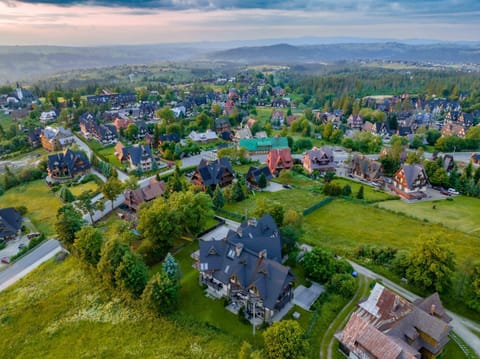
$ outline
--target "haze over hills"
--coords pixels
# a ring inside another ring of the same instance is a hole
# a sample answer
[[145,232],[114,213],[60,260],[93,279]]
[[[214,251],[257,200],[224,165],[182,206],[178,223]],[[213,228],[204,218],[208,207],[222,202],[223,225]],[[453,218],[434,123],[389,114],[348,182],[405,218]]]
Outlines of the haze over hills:
[[381,43],[346,43],[315,45],[295,46],[288,44],[279,44],[270,46],[254,47],[244,47],[221,51],[210,54],[211,59],[226,61],[244,62],[252,64],[259,63],[270,63],[281,64],[290,63],[352,61],[367,60],[411,61],[420,62],[431,62],[440,64],[453,63],[480,63],[480,45],[461,45],[448,43],[413,45],[393,42]]
[[[32,81],[54,73],[76,69],[82,69],[130,64],[146,64],[163,61],[189,61],[202,60],[251,64],[269,63],[274,64],[292,64],[322,62],[373,60],[432,62],[437,64],[456,63],[471,63],[480,64],[480,43],[429,43],[423,40],[408,40],[410,44],[394,42],[371,42],[375,39],[366,39],[346,38],[326,39],[311,37],[304,38],[288,39],[289,43],[273,43],[276,39],[268,39],[249,41],[217,42],[123,46],[85,47],[27,46],[0,46],[0,84],[20,80]],[[338,43],[327,43],[337,39]]]

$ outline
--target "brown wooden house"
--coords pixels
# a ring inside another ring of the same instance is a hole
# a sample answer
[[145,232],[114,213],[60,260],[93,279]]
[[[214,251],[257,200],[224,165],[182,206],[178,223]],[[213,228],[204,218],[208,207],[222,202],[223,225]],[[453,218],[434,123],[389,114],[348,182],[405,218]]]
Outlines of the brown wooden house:
[[230,161],[226,158],[222,158],[215,161],[209,162],[203,158],[193,175],[192,180],[193,183],[198,186],[205,190],[209,187],[214,190],[218,184],[221,188],[231,184],[233,181],[234,176],[234,172],[231,166]]
[[398,194],[403,197],[408,199],[419,198],[425,197],[425,193],[428,183],[428,179],[423,165],[419,164],[404,164],[395,174],[393,178],[393,190]]
[[377,283],[373,289],[369,297],[358,305],[358,309],[353,313],[344,329],[335,335],[340,344],[339,348],[348,358],[397,359],[401,358],[408,359],[433,359],[439,357],[448,341],[451,328],[448,323],[452,320],[445,312],[437,293],[425,299],[411,303]]
[[327,172],[335,171],[335,165],[333,151],[330,147],[323,147],[319,148],[314,148],[308,151],[304,154],[303,161],[303,166],[306,171],[311,174],[315,171],[317,171],[323,174]]
[[290,148],[284,148],[280,149],[273,149],[269,151],[267,158],[267,165],[270,171],[274,175],[278,175],[281,170],[293,168],[293,161]]
[[163,181],[158,181],[154,179],[151,179],[148,185],[144,187],[133,190],[131,189],[127,189],[124,194],[125,198],[125,204],[131,209],[136,211],[141,204],[147,202],[151,201],[158,197],[162,196],[165,190],[166,183]]

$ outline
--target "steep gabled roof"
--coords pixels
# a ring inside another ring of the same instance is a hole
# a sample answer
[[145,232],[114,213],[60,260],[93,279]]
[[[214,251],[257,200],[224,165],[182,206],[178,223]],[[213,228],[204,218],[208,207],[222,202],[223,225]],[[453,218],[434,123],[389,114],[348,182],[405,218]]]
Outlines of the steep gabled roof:
[[398,170],[404,173],[406,183],[408,187],[408,188],[412,188],[414,184],[414,181],[420,176],[427,178],[425,170],[422,164],[404,164],[400,170]]
[[22,217],[20,213],[16,209],[12,207],[6,208],[0,208],[0,238],[12,236],[16,234],[20,230],[22,226]]
[[197,169],[198,172],[205,186],[208,186],[220,184],[222,176],[226,170],[233,175],[234,173],[229,160],[226,158],[223,158],[208,162],[209,161],[202,159]]
[[264,175],[266,180],[268,181],[269,180],[273,177],[268,167],[264,166],[259,168],[255,167],[250,167],[246,175],[246,179],[248,180],[253,177],[255,183],[258,183],[260,178],[262,174]]

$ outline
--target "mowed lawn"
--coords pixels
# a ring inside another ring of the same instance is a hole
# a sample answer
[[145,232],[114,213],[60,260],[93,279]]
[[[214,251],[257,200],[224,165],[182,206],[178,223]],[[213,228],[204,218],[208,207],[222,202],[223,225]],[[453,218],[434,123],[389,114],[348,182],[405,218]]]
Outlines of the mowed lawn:
[[90,191],[94,192],[98,190],[99,188],[97,184],[97,183],[93,182],[90,182],[78,185],[72,187],[68,187],[72,194],[76,197],[82,194],[83,192]]
[[447,241],[450,245],[450,249],[455,253],[457,262],[461,263],[470,259],[475,260],[480,257],[480,238],[463,232],[457,231],[434,224],[424,222],[367,205],[358,204],[337,199],[325,206],[304,217],[305,231],[304,241],[311,244],[326,246],[339,253],[350,253],[362,244],[371,244],[379,246],[389,246],[401,249],[410,249],[414,247],[418,236],[422,234],[427,234],[439,231],[444,232],[448,237]]
[[61,263],[57,263],[52,260],[20,281],[15,285],[0,293],[0,301],[2,305],[0,313],[0,332],[9,334],[0,336],[0,353],[2,358],[178,358],[236,358],[238,349],[241,343],[236,337],[223,334],[200,323],[186,321],[181,319],[155,318],[141,308],[141,303],[137,301],[131,304],[126,304],[113,289],[105,288],[95,270],[90,273],[78,259],[72,257]]
[[[407,203],[403,201],[390,201],[379,203],[379,207],[394,211],[403,213],[409,216],[415,217],[421,220],[425,219],[434,223],[440,223],[450,228],[469,233],[475,235],[480,236],[480,199],[463,196],[457,196],[450,200],[445,200],[430,202]],[[431,208],[435,204],[435,209]]]
[[246,213],[251,216],[255,209],[257,200],[263,198],[271,202],[276,202],[284,206],[285,209],[293,209],[300,212],[310,207],[326,197],[322,194],[313,192],[306,189],[293,188],[295,189],[286,189],[276,192],[255,192],[255,194],[251,194],[246,200],[239,202],[227,203],[224,207],[225,210],[243,215]]
[[0,198],[0,207],[12,207],[25,206],[28,210],[26,215],[32,222],[38,230],[49,236],[55,235],[54,224],[57,211],[62,205],[62,202],[51,192],[49,188],[43,180],[37,180],[13,188],[5,192]]

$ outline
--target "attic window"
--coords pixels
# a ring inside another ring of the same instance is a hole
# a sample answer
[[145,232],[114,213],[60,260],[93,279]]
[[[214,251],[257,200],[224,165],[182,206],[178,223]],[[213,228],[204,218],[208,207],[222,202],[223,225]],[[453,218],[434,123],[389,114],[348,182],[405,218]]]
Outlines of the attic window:
[[226,267],[224,269],[224,273],[227,274],[228,274],[229,268],[230,270],[230,265],[226,265]]
[[200,270],[205,271],[203,270],[208,270],[208,263],[200,263]]
[[214,247],[213,247],[211,248],[210,249],[208,253],[210,254],[208,255],[216,255],[217,253]]
[[235,251],[234,249],[230,249],[227,255],[228,258],[233,259],[234,259],[235,255]]
[[252,240],[253,238],[253,237],[252,233],[248,233],[249,236]]

